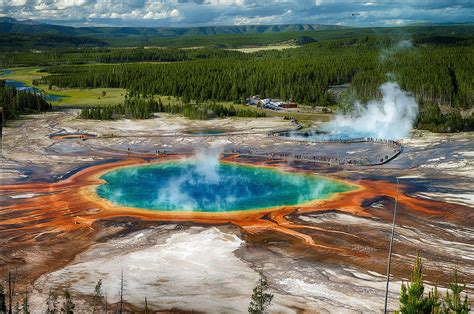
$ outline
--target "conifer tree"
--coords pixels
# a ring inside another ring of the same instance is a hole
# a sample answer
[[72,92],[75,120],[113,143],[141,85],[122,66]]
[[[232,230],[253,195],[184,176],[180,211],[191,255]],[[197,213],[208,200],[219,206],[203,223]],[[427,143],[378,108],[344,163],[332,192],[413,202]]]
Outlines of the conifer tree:
[[46,313],[49,314],[55,314],[58,312],[57,308],[58,302],[57,297],[54,293],[50,287],[48,294],[47,303],[47,308]]
[[73,314],[74,312],[75,305],[73,302],[72,297],[68,289],[67,288],[64,292],[64,300],[63,305],[61,311],[66,314]]
[[[466,314],[470,311],[467,294],[466,292],[463,302],[462,300],[461,294],[465,289],[467,285],[461,285],[458,280],[457,270],[455,270],[452,281],[449,285],[448,289],[449,289],[446,293],[445,301],[443,305],[443,312],[448,313]],[[451,290],[452,294],[448,292]]]
[[441,308],[441,304],[442,304],[441,300],[440,295],[436,286],[435,286],[429,294],[428,297],[428,308],[431,309],[431,314],[440,314],[442,313]]
[[25,291],[25,295],[23,300],[22,309],[22,314],[30,314],[29,307],[28,295],[28,291],[26,289]]
[[93,301],[93,313],[99,313],[103,303],[104,297],[103,298],[102,287],[102,281],[103,280],[99,279],[96,285],[94,290]]
[[273,298],[273,294],[267,293],[268,285],[266,277],[261,273],[257,285],[253,290],[252,298],[247,311],[251,314],[263,314],[270,305]]
[[[457,270],[454,272],[453,279],[449,285],[448,290],[444,299],[441,299],[436,285],[427,296],[423,295],[424,290],[422,268],[422,262],[418,252],[417,254],[411,277],[411,282],[408,284],[402,284],[400,298],[400,312],[408,314],[428,313],[435,314],[449,314],[453,313],[460,314],[466,314],[470,311],[467,293],[465,294],[463,302],[461,294],[465,289],[466,285],[461,285],[458,280]],[[453,293],[448,293],[450,289]]]
[[411,313],[423,313],[429,308],[429,304],[428,300],[424,295],[424,289],[422,269],[423,265],[419,253],[417,253],[411,276],[411,282],[407,284],[402,283],[401,289],[400,300],[400,312],[408,314]]

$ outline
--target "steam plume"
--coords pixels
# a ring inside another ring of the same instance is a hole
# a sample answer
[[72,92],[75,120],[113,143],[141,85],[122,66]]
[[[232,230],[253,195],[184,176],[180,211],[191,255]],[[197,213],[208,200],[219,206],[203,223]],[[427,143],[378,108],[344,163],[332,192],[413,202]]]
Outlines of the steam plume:
[[322,127],[323,131],[327,132],[334,136],[341,135],[341,139],[349,136],[353,138],[358,137],[370,137],[382,139],[399,139],[407,136],[411,130],[418,113],[418,106],[414,97],[403,91],[397,83],[393,82],[387,82],[380,86],[380,90],[383,96],[382,101],[372,100],[365,106],[359,102],[355,103],[353,112],[348,115],[338,115],[330,122],[326,125]]
[[219,159],[224,150],[223,147],[214,147],[206,149],[202,149],[196,152],[195,157],[196,155],[196,161],[193,163],[196,168],[197,173],[203,177],[206,182],[217,183],[220,179],[218,171],[219,165]]
[[[215,147],[211,148],[198,150],[195,154],[195,158],[190,161],[185,161],[191,163],[192,167],[176,176],[164,187],[158,193],[156,203],[167,203],[177,205],[186,210],[194,210],[198,209],[198,203],[196,199],[186,191],[185,185],[193,185],[195,186],[207,184],[218,184],[221,179],[219,172],[219,160],[220,156],[223,151],[223,147]],[[227,198],[222,202],[233,202],[233,198]],[[220,206],[218,203],[216,206]]]
[[401,40],[392,46],[392,47],[385,49],[382,50],[380,56],[380,60],[382,63],[393,56],[395,54],[403,50],[409,49],[413,47],[413,44],[411,40]]

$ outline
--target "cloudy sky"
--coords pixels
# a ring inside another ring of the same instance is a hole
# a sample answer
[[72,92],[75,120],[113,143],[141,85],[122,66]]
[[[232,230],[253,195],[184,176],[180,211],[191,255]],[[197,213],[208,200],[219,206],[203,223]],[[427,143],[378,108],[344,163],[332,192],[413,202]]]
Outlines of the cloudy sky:
[[78,26],[96,25],[107,26],[181,26],[214,25],[273,24],[293,24],[297,23],[330,24],[353,26],[383,26],[425,22],[474,22],[474,0],[370,0],[366,1],[346,0],[0,0],[0,15],[13,17],[19,19],[32,19],[59,24]]

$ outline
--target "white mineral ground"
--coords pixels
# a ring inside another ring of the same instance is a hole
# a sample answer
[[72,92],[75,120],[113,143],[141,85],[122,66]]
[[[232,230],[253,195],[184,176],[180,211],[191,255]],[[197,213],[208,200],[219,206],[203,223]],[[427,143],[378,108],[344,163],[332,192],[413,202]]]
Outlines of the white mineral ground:
[[[125,299],[129,303],[142,309],[145,296],[154,310],[173,309],[234,313],[245,312],[260,270],[268,277],[274,299],[271,312],[291,313],[303,309],[311,311],[342,313],[382,311],[385,280],[384,275],[366,270],[294,259],[276,245],[269,244],[264,248],[252,251],[236,227],[189,227],[177,228],[173,225],[163,225],[110,237],[90,247],[62,269],[42,275],[34,284],[31,299],[32,307],[42,312],[49,288],[59,292],[68,286],[74,293],[77,313],[89,313],[90,296],[98,279],[102,279],[110,303],[117,302],[120,274],[123,269],[126,284]],[[77,109],[61,112],[35,115],[11,123],[4,129],[1,173],[2,185],[28,179],[53,179],[77,167],[97,161],[113,158],[113,152],[126,152],[130,146],[134,151],[145,152],[167,149],[172,150],[224,145],[269,150],[309,151],[326,155],[338,155],[387,154],[370,147],[295,143],[267,136],[267,131],[291,128],[291,122],[277,118],[251,119],[228,119],[205,121],[191,121],[183,118],[164,114],[154,119],[143,121],[128,120],[99,122],[76,119]],[[420,192],[418,196],[473,206],[474,133],[438,134],[416,131],[410,139],[403,139],[404,151],[400,156],[384,166],[345,169],[348,174],[383,175],[429,186],[428,190]],[[474,244],[474,231],[446,223],[446,232],[465,239],[467,243],[459,243],[438,238],[433,234],[422,233],[412,226],[397,226],[396,246],[399,241],[407,241],[441,256],[461,255],[468,265],[474,264]],[[389,232],[390,224],[331,212],[320,215],[298,216],[305,224],[336,223],[347,225],[352,224]],[[47,135],[63,129],[71,132],[82,131],[100,135],[96,140],[52,140]],[[224,129],[231,133],[216,137],[188,137],[184,131],[207,128]],[[389,304],[391,309],[396,309],[400,282],[391,282]],[[395,253],[397,260],[411,264],[414,256],[400,256]],[[444,265],[424,264],[429,268],[454,266],[447,257]],[[8,197],[25,198],[36,196],[31,194],[17,194]],[[473,267],[461,270],[474,276]],[[474,289],[472,281],[467,287]]]
[[[118,302],[121,271],[123,270],[125,279],[125,298],[127,302],[142,306],[146,295],[150,306],[156,309],[164,310],[175,308],[216,313],[246,313],[252,290],[258,278],[258,273],[250,263],[241,260],[233,253],[246,244],[238,236],[238,230],[231,228],[224,230],[214,227],[207,228],[194,227],[184,230],[174,230],[174,224],[163,227],[151,228],[95,245],[77,257],[74,262],[62,269],[42,276],[35,282],[33,295],[31,301],[33,308],[45,310],[46,298],[50,288],[69,287],[75,296],[91,294],[98,279],[102,279],[110,303]],[[355,270],[350,268],[301,265],[291,269],[286,269],[287,262],[280,263],[276,260],[270,259],[264,263],[272,291],[275,295],[272,312],[295,313],[295,308],[327,310],[333,312],[380,312],[385,281],[383,276]],[[394,307],[400,283],[396,282],[391,285],[390,305]],[[86,313],[90,307],[79,303],[76,310]]]
[[[50,180],[82,165],[96,161],[113,158],[113,153],[126,153],[130,147],[133,152],[153,153],[159,150],[191,152],[204,147],[224,145],[229,148],[254,149],[270,152],[279,152],[284,151],[296,154],[303,154],[340,157],[348,156],[347,151],[351,151],[351,158],[370,156],[377,161],[394,151],[391,147],[357,144],[331,144],[301,143],[266,135],[270,131],[292,128],[291,122],[280,118],[263,118],[259,119],[245,118],[234,118],[205,121],[195,121],[167,114],[163,114],[153,119],[145,120],[95,121],[77,119],[78,110],[69,110],[64,112],[30,116],[22,120],[12,122],[4,130],[2,163],[6,165],[1,169],[4,183],[13,183],[23,172],[14,172],[29,170],[34,167],[33,176],[50,176]],[[55,140],[48,138],[49,134],[55,133],[65,129],[70,132],[86,132],[98,135],[98,138],[83,141],[78,139],[72,140]],[[222,129],[229,132],[223,136],[205,137],[187,135],[187,131],[201,129]]]
[[474,133],[436,134],[424,131],[415,131],[410,139],[403,139],[404,151],[403,157],[387,167],[399,164],[404,163],[409,165],[409,173],[399,177],[402,179],[414,179],[414,183],[418,177],[423,181],[423,178],[436,178],[440,179],[432,183],[432,191],[421,192],[416,195],[428,198],[462,205],[473,206],[474,202],[474,189],[472,188],[474,175]]

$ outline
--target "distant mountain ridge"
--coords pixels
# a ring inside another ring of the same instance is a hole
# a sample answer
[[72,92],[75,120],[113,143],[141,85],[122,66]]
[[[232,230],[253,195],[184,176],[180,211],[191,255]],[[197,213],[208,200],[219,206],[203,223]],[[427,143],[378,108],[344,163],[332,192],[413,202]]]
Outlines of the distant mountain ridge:
[[230,26],[213,26],[191,27],[74,27],[42,23],[30,20],[21,21],[10,17],[0,17],[0,33],[17,34],[33,34],[56,35],[81,36],[106,37],[150,36],[167,37],[194,36],[220,35],[231,34],[255,34],[324,30],[331,30],[344,29],[349,27],[331,25],[313,24],[296,24],[274,25],[252,25]]

